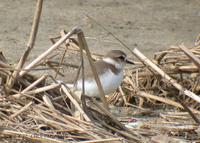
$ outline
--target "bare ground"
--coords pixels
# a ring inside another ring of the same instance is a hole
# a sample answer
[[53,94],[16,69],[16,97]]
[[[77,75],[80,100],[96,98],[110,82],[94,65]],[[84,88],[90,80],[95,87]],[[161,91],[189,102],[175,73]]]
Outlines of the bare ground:
[[[119,43],[110,36],[101,28],[85,17],[85,14],[88,14],[112,32],[130,47],[133,48],[136,46],[145,54],[150,57],[153,53],[167,48],[173,44],[175,45],[183,42],[188,46],[192,46],[195,38],[200,31],[200,12],[199,8],[200,4],[199,0],[139,0],[72,0],[74,1],[66,0],[46,0],[44,2],[42,16],[36,43],[35,48],[30,56],[30,59],[34,58],[43,51],[50,47],[51,44],[48,37],[58,35],[61,29],[69,30],[75,26],[80,26],[84,31],[91,50],[102,54],[111,49],[121,49],[122,47]],[[0,28],[0,49],[13,64],[21,57],[23,51],[25,50],[29,35],[36,2],[35,0],[0,0],[0,17],[1,21]]]

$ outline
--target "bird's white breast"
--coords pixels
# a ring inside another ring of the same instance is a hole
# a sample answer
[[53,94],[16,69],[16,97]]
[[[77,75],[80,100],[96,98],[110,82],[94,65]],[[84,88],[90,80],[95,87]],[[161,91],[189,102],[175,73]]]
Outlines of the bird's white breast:
[[[117,74],[115,74],[110,70],[108,70],[108,71],[104,73],[105,74],[99,76],[102,86],[104,90],[105,94],[108,94],[113,92],[118,88],[121,83],[123,79],[123,71],[122,71],[116,75]],[[87,96],[94,97],[98,97],[99,95],[99,93],[97,85],[94,79],[93,80],[89,79],[91,80],[85,80],[85,93]],[[82,80],[79,80],[76,85],[78,90],[82,90]]]

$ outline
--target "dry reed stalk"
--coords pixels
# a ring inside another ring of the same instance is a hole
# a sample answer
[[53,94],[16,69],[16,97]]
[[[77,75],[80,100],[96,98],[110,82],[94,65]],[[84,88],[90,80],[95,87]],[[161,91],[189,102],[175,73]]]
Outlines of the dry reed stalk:
[[[37,115],[27,115],[30,117],[37,120],[38,121],[42,121],[50,127],[53,127],[58,129],[62,129],[63,127],[68,129],[71,130],[80,130],[80,127],[75,127],[69,124],[65,124],[65,123],[59,121],[59,120],[57,121],[53,119],[58,117],[54,117],[50,115],[53,113],[49,112],[50,113],[46,112],[44,111],[46,110],[40,111],[40,109],[34,109],[34,110],[36,114]],[[49,115],[49,118],[45,116],[45,114]]]
[[58,66],[53,65],[51,61],[47,61],[46,63],[50,68],[56,72],[55,77],[56,79],[58,74],[59,75],[64,76],[60,71],[60,64],[63,64],[61,63],[60,62]]
[[180,110],[179,112],[173,111],[175,112],[171,111],[172,112],[168,111],[170,112],[166,112],[166,114],[171,115],[180,116],[184,116],[188,115],[188,113],[183,111],[181,112]]
[[182,66],[178,67],[179,71],[185,72],[198,73],[199,71],[198,67],[194,65],[190,65],[188,66]]
[[27,70],[28,70],[34,67],[45,58],[53,51],[59,47],[63,42],[74,34],[76,34],[78,32],[77,29],[78,28],[73,28],[72,30],[59,40],[46,51],[42,54],[40,55],[28,65],[24,68],[25,70],[26,71],[22,71],[18,74],[21,76],[22,76],[28,72]]
[[22,93],[20,94],[27,94],[31,95],[32,94],[36,94],[47,91],[58,88],[59,86],[60,88],[60,84],[53,84],[51,85],[50,85],[39,88],[32,90]]
[[171,120],[173,119],[178,120],[189,120],[192,118],[188,116],[188,112],[179,112],[173,113],[169,112],[171,113],[160,113],[160,115],[163,119],[167,119],[166,122],[164,120],[163,123],[164,123],[172,124],[170,123],[174,124],[179,122],[176,121]]
[[[133,135],[138,136],[139,136],[137,133],[131,130],[130,130],[127,128],[121,123],[115,118],[117,117],[115,117],[108,111],[103,107],[97,103],[94,99],[91,99],[91,101],[96,105],[94,106],[98,106],[96,107],[101,110],[102,112],[103,110],[103,113],[110,117],[111,120],[123,130],[125,130],[122,132],[126,131],[128,133],[124,133],[127,134],[129,136],[135,136]],[[109,126],[108,125],[103,123],[103,125]],[[136,138],[138,137],[132,137],[137,140]],[[114,131],[116,131],[115,129]]]
[[[75,64],[67,63],[62,63],[61,65],[74,68],[76,69],[80,67],[79,66]],[[51,64],[50,65],[54,66],[55,68],[55,66],[60,64],[60,62],[52,61],[48,60],[47,63],[48,66],[50,62]]]
[[[98,131],[98,135],[101,129],[97,126],[90,124],[86,122],[86,124],[82,121],[72,117],[65,115],[63,118],[63,115],[54,111],[49,111],[48,109],[42,110],[42,109],[46,107],[43,107],[39,108],[34,108],[34,109],[38,115],[39,116],[34,115],[36,116],[28,115],[35,119],[45,121],[45,123],[58,129],[59,127],[60,129],[64,127],[65,128],[72,131],[74,130],[81,131],[81,133],[87,134],[93,138],[96,139],[101,139],[95,132],[95,134],[93,133],[95,130]],[[73,121],[78,121],[77,123]],[[109,135],[109,133],[106,134]],[[69,119],[71,120],[68,120]],[[83,123],[85,124],[82,124]],[[104,134],[105,136],[105,133]]]
[[123,91],[121,86],[120,85],[119,90],[121,94],[125,105],[128,103],[126,99],[125,94]]
[[10,116],[9,118],[12,119],[19,115],[20,114],[28,109],[33,103],[32,101],[30,102],[23,107],[18,111],[11,115]]
[[[45,118],[45,120],[48,120],[54,122],[57,124],[67,128],[71,130],[74,130],[72,129],[77,130],[84,131],[85,129],[85,127],[83,123],[81,127],[80,128],[79,124],[75,123],[77,122],[72,122],[72,119],[76,119],[74,117],[69,120],[70,119],[68,115],[64,116],[58,111],[56,110],[52,110],[50,107],[49,109],[43,106],[36,106],[38,107],[33,110],[36,111],[39,116],[38,115],[38,119],[40,117]],[[49,115],[45,117],[44,115]],[[49,119],[46,118],[49,117]],[[56,123],[57,121],[59,123]],[[76,121],[78,121],[77,119]],[[80,121],[79,123],[81,123]]]
[[82,127],[78,130],[80,131],[80,129],[84,132],[86,132],[92,136],[93,138],[97,139],[101,139],[100,135],[101,136],[104,136],[105,134],[109,136],[112,136],[112,134],[95,125],[95,124],[90,123],[92,122],[87,122],[71,116],[65,115],[64,116],[65,120],[66,120],[71,124],[78,125],[76,126]]
[[[181,104],[169,99],[153,95],[142,91],[137,91],[137,95],[143,97],[147,98],[147,99],[149,98],[163,103],[176,107],[183,109],[184,109],[182,105]],[[128,82],[134,89],[136,88],[135,85],[130,78],[131,77],[128,77],[126,78]],[[200,111],[194,109],[190,109],[195,113],[196,113],[200,114]]]
[[[66,47],[63,54],[62,55],[61,59],[56,69],[56,73],[54,77],[55,77],[55,80],[57,78],[58,74],[59,74],[63,75],[60,73],[60,68],[59,67],[63,64],[64,60],[64,58],[68,49],[68,46],[66,46]],[[70,42],[66,40],[66,42],[65,40],[66,45]],[[64,33],[63,36],[65,35]]]
[[[150,94],[147,93],[142,91],[138,91],[137,95],[138,95],[142,97],[149,98],[163,103],[166,104],[176,107],[183,109],[184,109],[182,105],[181,104],[169,99],[160,97]],[[191,111],[197,114],[200,114],[200,111],[190,108],[190,110],[193,110]]]
[[27,48],[20,60],[16,67],[17,70],[13,72],[11,76],[8,80],[6,84],[6,89],[8,95],[10,91],[10,90],[12,87],[19,73],[18,69],[21,69],[23,66],[31,50],[33,49],[37,33],[39,25],[40,17],[41,16],[43,0],[38,0],[37,3],[37,4],[34,16],[32,28],[30,35],[28,45],[27,43]]
[[122,138],[111,138],[107,139],[101,139],[89,141],[81,141],[77,143],[111,143],[109,142],[116,143],[120,143],[125,142],[123,140],[125,139]]
[[183,44],[179,46],[182,51],[189,57],[198,68],[199,70],[200,68],[200,59],[195,56],[197,55],[195,55],[188,49],[183,45]]
[[52,102],[48,96],[47,95],[43,95],[43,100],[46,105],[52,110],[55,110],[55,108]]
[[128,132],[124,132],[124,131],[118,129],[106,124],[103,125],[105,126],[111,130],[117,132],[117,133],[122,135],[123,136],[127,139],[131,141],[131,142],[140,143],[146,143],[145,138],[144,138],[135,132],[135,134],[129,134]]
[[75,106],[81,114],[82,116],[83,114],[83,118],[84,117],[86,121],[92,121],[90,119],[80,106],[79,104],[73,97],[69,92],[65,86],[63,85],[61,85],[61,87],[63,91]]
[[27,92],[35,87],[37,86],[35,85],[37,85],[43,81],[47,78],[47,75],[44,75],[42,76],[35,81],[30,85],[27,87],[22,91],[21,90],[21,94],[15,94],[11,96],[15,98],[20,98],[23,94],[23,93]]
[[71,124],[78,124],[76,125],[80,124],[84,125],[81,127],[87,126],[91,126],[93,129],[95,126],[96,125],[92,124],[92,122],[85,121],[80,119],[76,118],[75,117],[64,114],[62,116],[66,119],[64,120],[68,120]]
[[199,120],[196,116],[191,110],[190,108],[186,106],[184,102],[178,98],[176,99],[180,102],[183,107],[189,114],[196,123],[197,124],[199,124],[200,126],[200,121]]
[[38,142],[44,143],[48,142],[55,143],[65,143],[64,141],[57,139],[55,139],[43,136],[33,134],[25,132],[18,131],[8,130],[7,129],[3,129],[1,132],[2,135],[6,135],[15,136],[13,137],[17,136],[22,138],[26,138],[33,142],[37,141]]
[[[90,116],[89,113],[86,103],[85,94],[85,70],[84,63],[83,50],[84,46],[82,42],[82,38],[81,40],[79,35],[78,38],[78,39],[80,47],[80,53],[81,61],[81,65],[77,74],[76,78],[74,82],[74,86],[76,81],[77,82],[80,72],[80,70],[82,71],[81,75],[82,81],[82,90],[81,97],[82,107],[85,113],[87,113],[88,116]],[[92,119],[91,116],[90,119]]]
[[171,84],[176,88],[177,88],[180,92],[196,101],[196,102],[200,103],[200,97],[196,95],[196,94],[186,89],[185,89],[173,79],[163,71],[157,66],[153,63],[146,57],[137,49],[135,48],[132,52],[136,55],[138,59],[142,61],[146,65],[150,67],[161,75],[163,79],[164,77],[165,81],[166,82]]
[[193,131],[197,129],[199,127],[195,125],[163,125],[165,124],[155,125],[150,124],[146,126],[149,126],[147,127],[154,128],[159,128],[157,129],[166,131],[177,132],[184,132]]
[[6,68],[10,69],[14,69],[9,65],[5,63],[1,62],[0,61],[0,66],[2,69],[3,71],[4,67],[6,70]]
[[8,64],[7,63],[9,62],[7,60],[1,51],[0,52],[0,62]]
[[29,49],[29,53],[30,51],[34,46],[36,38],[36,37],[38,30],[40,20],[42,9],[43,4],[43,0],[38,0],[37,3],[37,4],[34,16],[32,27],[31,32],[27,46],[28,46],[30,50]]
[[[66,44],[69,44],[71,46],[68,46],[68,50],[71,50],[72,53],[76,53],[75,52],[80,50],[80,47],[78,42],[73,38],[69,39],[72,41],[66,41]],[[100,54],[95,53],[91,52],[90,53],[93,60],[97,60],[103,56]],[[60,34],[62,38],[66,33],[66,31],[65,30],[61,30]],[[86,56],[86,52],[85,49],[83,49],[83,52]]]
[[79,31],[77,35],[78,36],[79,44],[82,50],[84,49],[86,52],[86,54],[90,64],[90,66],[92,70],[96,83],[98,87],[100,98],[102,101],[104,106],[108,111],[109,107],[108,104],[106,100],[104,91],[99,78],[97,71],[91,56],[89,49],[87,45],[87,43],[85,39],[84,34],[80,28]]

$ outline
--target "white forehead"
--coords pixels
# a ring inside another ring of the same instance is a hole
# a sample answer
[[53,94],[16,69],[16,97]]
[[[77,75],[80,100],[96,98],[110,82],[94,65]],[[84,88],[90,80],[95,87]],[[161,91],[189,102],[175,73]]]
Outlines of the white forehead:
[[117,69],[122,69],[124,67],[124,63],[122,62],[119,63],[113,59],[109,57],[105,57],[104,59],[103,57],[103,61],[110,64],[114,65]]

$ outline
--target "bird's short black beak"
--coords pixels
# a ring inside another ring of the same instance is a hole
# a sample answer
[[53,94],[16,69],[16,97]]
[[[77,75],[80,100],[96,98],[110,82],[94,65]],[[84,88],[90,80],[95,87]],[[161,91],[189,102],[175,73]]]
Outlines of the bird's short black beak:
[[127,59],[126,60],[125,59],[126,63],[134,65],[136,64],[134,62]]

